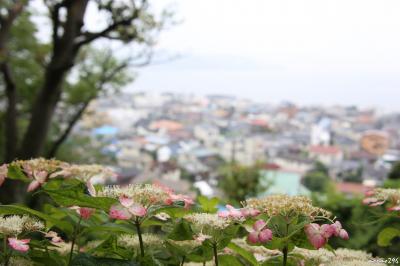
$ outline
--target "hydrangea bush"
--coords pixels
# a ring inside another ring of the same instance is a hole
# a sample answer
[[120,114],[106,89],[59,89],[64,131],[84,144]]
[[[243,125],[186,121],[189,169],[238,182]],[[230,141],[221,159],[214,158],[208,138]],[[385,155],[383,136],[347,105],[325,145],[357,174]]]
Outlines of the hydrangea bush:
[[[366,192],[366,196],[363,201],[363,203],[372,207],[385,207],[387,211],[386,216],[396,218],[400,218],[400,189],[390,189],[378,188],[373,190]],[[378,245],[384,247],[390,246],[393,239],[400,236],[400,227],[387,227],[380,232],[378,236]]]
[[[0,205],[0,237],[3,241],[1,248],[0,262],[4,265],[157,265],[289,265],[297,266],[317,265],[366,265],[371,257],[367,254],[349,250],[333,250],[329,245],[329,239],[333,237],[348,239],[349,235],[332,214],[325,210],[312,205],[310,199],[300,196],[291,197],[283,195],[276,195],[258,199],[247,199],[239,209],[227,204],[224,210],[218,211],[219,200],[199,197],[197,202],[185,195],[177,194],[171,189],[159,184],[134,184],[126,186],[107,186],[93,185],[92,180],[115,175],[110,169],[97,165],[76,165],[54,160],[34,159],[26,161],[17,161],[0,167],[0,185],[7,179],[17,179],[28,183],[27,193],[37,193],[48,198],[41,211],[18,205]],[[341,261],[336,264],[332,261]]]

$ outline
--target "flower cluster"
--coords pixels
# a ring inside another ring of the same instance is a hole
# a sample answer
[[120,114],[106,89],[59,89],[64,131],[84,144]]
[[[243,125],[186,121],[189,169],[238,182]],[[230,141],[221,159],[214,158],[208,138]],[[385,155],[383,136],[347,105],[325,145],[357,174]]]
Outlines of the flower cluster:
[[330,224],[324,224],[320,226],[319,224],[312,223],[305,226],[305,231],[308,238],[311,244],[317,249],[318,249],[324,246],[328,241],[330,237],[334,236],[339,237],[343,239],[348,240],[349,238],[347,231],[343,229],[341,223],[338,221],[334,222],[336,223]]
[[25,252],[29,250],[29,245],[30,239],[18,239],[18,235],[22,233],[29,232],[39,231],[44,229],[44,224],[40,221],[30,217],[26,215],[21,216],[15,215],[10,216],[0,216],[0,233],[6,237],[11,248],[18,251]]
[[230,219],[222,218],[216,214],[206,213],[192,213],[194,214],[189,214],[184,216],[184,219],[193,224],[195,228],[199,231],[207,231],[207,229],[218,230],[222,230],[226,228],[231,224],[231,220]]
[[218,212],[218,216],[224,218],[239,219],[237,220],[244,219],[250,217],[254,217],[260,214],[260,211],[252,208],[245,208],[237,209],[230,205],[226,205],[226,210],[220,211]]
[[313,206],[311,199],[304,196],[273,195],[259,199],[253,198],[247,200],[243,203],[245,207],[252,209],[258,210],[262,213],[266,214],[270,217],[278,215],[286,216],[291,215],[301,215],[309,217],[312,220],[317,217],[328,218],[331,216],[331,213],[321,208]]
[[95,192],[91,185],[90,180],[94,178],[99,178],[103,179],[107,177],[115,176],[115,173],[109,168],[99,165],[80,165],[72,164],[52,159],[36,158],[38,159],[24,160],[18,160],[11,163],[0,166],[0,187],[8,175],[8,170],[10,166],[19,168],[24,173],[28,179],[32,180],[29,185],[27,191],[30,192],[37,189],[50,179],[58,177],[69,178],[75,178],[88,183],[89,190],[93,195]]
[[382,205],[388,202],[390,206],[388,208],[389,211],[400,211],[400,189],[389,189],[377,188],[377,189],[369,191],[366,194],[367,198],[364,198],[363,203],[372,207]]
[[249,230],[248,241],[253,244],[261,243],[262,244],[266,243],[271,240],[272,240],[272,234],[273,234],[271,230],[267,228],[267,224],[264,220],[259,220],[254,223],[252,230]]
[[352,250],[348,249],[339,249],[335,250],[335,253],[325,249],[314,250],[310,250],[298,248],[294,248],[293,254],[297,254],[304,258],[299,265],[313,265],[336,266],[370,266],[374,265],[379,266],[385,265],[384,263],[372,262],[373,256],[363,251]]
[[54,173],[53,174],[54,177],[60,176],[66,178],[70,178],[72,177],[80,180],[86,182],[90,181],[92,179],[104,179],[110,177],[114,177],[116,174],[110,168],[99,165],[94,164],[86,165],[69,164],[63,166],[61,170]]
[[[122,235],[118,237],[118,244],[121,246],[129,248],[138,249],[140,245],[138,237],[134,235]],[[153,248],[162,248],[164,245],[164,241],[160,236],[155,234],[146,233],[141,236],[145,245],[151,246]]]
[[145,217],[150,207],[155,206],[171,205],[176,202],[180,201],[184,202],[185,206],[188,207],[194,203],[192,199],[184,195],[178,194],[174,194],[172,190],[162,186],[154,184],[139,184],[135,185],[129,185],[124,187],[118,186],[112,186],[106,187],[101,191],[98,192],[98,196],[109,197],[118,199],[119,203],[111,207],[109,214],[112,219],[128,220],[134,217]]
[[16,236],[24,232],[30,232],[39,231],[44,229],[44,224],[40,221],[36,219],[26,215],[21,216],[17,215],[12,215],[10,216],[0,216],[0,233],[7,236]]
[[207,239],[211,239],[222,233],[224,229],[228,228],[231,225],[235,224],[238,220],[227,217],[224,218],[219,216],[218,214],[204,213],[195,213],[189,214],[182,217],[191,224],[193,230],[196,234],[196,241],[202,242]]

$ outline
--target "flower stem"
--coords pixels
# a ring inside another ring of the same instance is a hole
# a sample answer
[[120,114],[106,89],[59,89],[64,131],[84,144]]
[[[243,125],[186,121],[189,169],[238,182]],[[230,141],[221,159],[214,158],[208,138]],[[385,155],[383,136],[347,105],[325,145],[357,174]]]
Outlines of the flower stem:
[[79,216],[79,220],[77,226],[75,228],[73,235],[71,247],[69,256],[68,265],[70,266],[72,261],[73,253],[74,248],[77,236],[77,234],[80,228],[80,225],[82,218],[83,217]]
[[287,264],[288,251],[288,247],[286,244],[285,247],[284,246],[282,253],[283,251],[283,266],[286,266]]
[[140,226],[140,224],[137,220],[135,223],[135,224],[137,231],[139,242],[141,254],[141,257],[144,257],[144,247],[142,238],[142,234]]
[[4,253],[4,266],[8,266],[9,265],[9,261],[12,253],[12,249],[11,252],[8,252],[7,247],[7,240],[8,238],[5,234],[4,236],[3,245],[4,245],[3,249]]
[[183,255],[182,260],[180,265],[183,266],[185,261],[185,255],[184,257]]
[[213,250],[214,256],[215,266],[218,266],[218,260],[217,249],[217,245],[215,242],[213,245]]
[[[283,255],[283,266],[286,266],[287,265],[288,249],[288,243],[286,243],[282,251]],[[286,222],[287,220],[286,227],[286,236],[288,236],[289,232],[289,222],[287,218]]]

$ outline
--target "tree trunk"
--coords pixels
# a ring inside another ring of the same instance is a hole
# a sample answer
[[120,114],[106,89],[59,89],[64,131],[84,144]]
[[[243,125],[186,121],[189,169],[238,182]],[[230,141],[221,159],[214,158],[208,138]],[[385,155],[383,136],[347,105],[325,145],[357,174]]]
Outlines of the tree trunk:
[[[63,27],[64,33],[61,37],[54,37],[53,52],[51,61],[46,71],[44,84],[37,98],[33,107],[30,122],[20,148],[19,155],[19,159],[28,159],[42,155],[43,150],[54,112],[62,91],[62,85],[65,77],[69,70],[73,67],[75,58],[78,52],[79,46],[76,45],[76,40],[80,35],[84,16],[88,2],[88,0],[77,0],[73,1],[66,1],[65,7],[67,10],[67,16],[66,21]],[[53,18],[53,26],[57,27],[55,19],[59,18]]]
[[44,86],[39,94],[33,107],[31,119],[20,149],[19,156],[20,159],[29,159],[40,155],[44,147],[51,120],[61,93],[61,85],[65,75],[65,71],[48,69],[46,75]]
[[[69,70],[73,67],[75,58],[80,47],[76,45],[76,39],[80,36],[83,23],[83,18],[86,11],[88,0],[69,0],[63,2],[67,12],[66,20],[63,24],[63,36],[56,36],[56,43],[53,43],[53,51],[50,62],[45,72],[44,83],[36,99],[31,112],[31,118],[17,154],[18,159],[30,159],[41,155],[43,150],[54,112],[61,95],[63,82],[65,77]],[[7,180],[0,189],[0,202],[4,204],[9,203],[23,202],[26,196],[25,185],[13,180]],[[52,24],[57,24],[55,20]],[[54,32],[58,32],[57,28]]]

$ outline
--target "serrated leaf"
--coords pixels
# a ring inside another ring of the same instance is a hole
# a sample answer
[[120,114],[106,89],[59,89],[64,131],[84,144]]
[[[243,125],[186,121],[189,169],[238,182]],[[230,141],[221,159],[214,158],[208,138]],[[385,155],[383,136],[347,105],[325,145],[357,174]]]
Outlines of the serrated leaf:
[[215,197],[211,198],[208,198],[204,196],[199,196],[197,199],[203,212],[210,213],[216,213],[218,209],[217,208],[218,202],[219,204],[219,199]]
[[193,238],[193,232],[189,224],[184,220],[180,220],[174,227],[172,231],[168,234],[168,238],[174,240],[178,241],[187,240],[192,240]]

